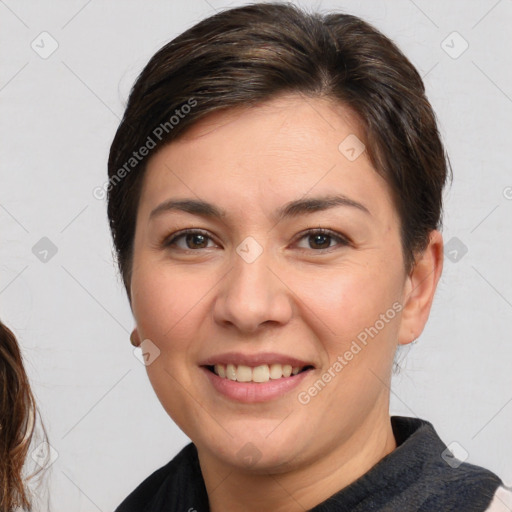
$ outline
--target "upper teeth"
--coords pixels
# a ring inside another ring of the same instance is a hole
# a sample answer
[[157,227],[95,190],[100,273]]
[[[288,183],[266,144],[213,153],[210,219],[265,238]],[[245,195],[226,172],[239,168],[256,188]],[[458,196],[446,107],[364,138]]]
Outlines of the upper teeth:
[[298,374],[301,368],[299,367],[292,367],[291,365],[271,364],[270,365],[266,364],[255,367],[251,367],[243,365],[237,365],[229,364],[225,365],[221,364],[214,365],[214,372],[219,376],[223,378],[227,378],[234,381],[245,382],[255,382],[262,383],[267,382],[271,379],[279,379],[283,377],[288,377]]

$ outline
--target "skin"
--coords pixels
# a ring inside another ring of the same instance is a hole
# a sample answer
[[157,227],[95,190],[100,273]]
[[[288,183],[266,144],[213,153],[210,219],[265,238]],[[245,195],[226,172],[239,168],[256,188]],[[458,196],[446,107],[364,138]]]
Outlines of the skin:
[[[442,268],[442,236],[432,230],[429,244],[410,273],[405,270],[400,237],[400,221],[387,184],[373,168],[365,151],[351,162],[337,148],[350,133],[363,139],[356,119],[349,110],[329,100],[287,94],[253,108],[234,109],[212,114],[192,127],[185,136],[158,151],[149,160],[137,216],[131,287],[131,304],[136,324],[135,341],[150,339],[161,352],[147,368],[149,379],[165,410],[196,445],[212,511],[231,510],[299,511],[311,508],[361,476],[396,447],[389,416],[391,370],[397,344],[408,344],[422,334]],[[315,367],[295,390],[266,403],[238,404],[216,392],[198,365],[204,358],[230,351],[246,353],[277,352],[311,362]],[[304,406],[296,397],[301,391],[307,391],[350,347],[357,335],[375,323],[396,302],[402,308],[323,389]],[[276,220],[275,211],[291,201],[337,193],[365,206],[369,212],[348,205]],[[170,210],[150,218],[151,211],[170,198],[204,199],[227,213],[221,219]],[[253,263],[247,263],[235,250],[250,235],[264,251]],[[160,243],[172,234],[189,227],[203,230],[211,239],[182,238],[167,247]],[[342,244],[336,237],[319,240],[302,232],[315,228],[329,229],[350,241]],[[238,452],[245,446],[254,456],[255,463],[248,467]]]

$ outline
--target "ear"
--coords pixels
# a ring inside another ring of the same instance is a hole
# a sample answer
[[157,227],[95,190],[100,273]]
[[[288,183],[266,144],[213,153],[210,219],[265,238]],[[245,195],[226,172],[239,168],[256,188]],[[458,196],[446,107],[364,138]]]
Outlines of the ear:
[[415,264],[405,282],[403,300],[403,306],[398,339],[398,343],[402,345],[408,344],[418,338],[422,332],[429,316],[436,288],[442,272],[443,262],[443,241],[441,233],[434,229],[430,234],[429,244],[423,252],[417,256]]
[[136,347],[140,346],[141,342],[139,334],[136,327],[135,327],[132,332],[130,336],[130,341],[132,345]]

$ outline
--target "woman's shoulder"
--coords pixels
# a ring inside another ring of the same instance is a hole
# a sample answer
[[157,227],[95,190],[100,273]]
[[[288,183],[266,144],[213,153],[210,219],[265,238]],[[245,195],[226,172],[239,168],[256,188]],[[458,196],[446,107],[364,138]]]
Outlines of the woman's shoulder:
[[502,485],[497,489],[492,501],[488,508],[485,512],[510,512],[512,509],[512,488],[506,487]]
[[423,419],[393,416],[391,420],[397,447],[366,473],[323,503],[314,508],[313,512],[328,512],[336,510],[349,510],[353,512],[401,510],[434,510],[455,512],[461,510],[468,512],[501,512],[501,509],[488,509],[492,501],[501,499],[501,493],[496,493],[503,484],[499,477],[485,468],[457,459],[450,449],[440,438],[431,423]]
[[[406,436],[401,446],[404,452],[405,460],[415,461],[420,483],[427,483],[430,490],[428,500],[434,503],[446,501],[454,504],[454,510],[458,510],[461,500],[466,500],[468,504],[473,503],[474,508],[467,510],[485,510],[494,497],[497,490],[504,485],[502,480],[494,473],[488,469],[467,461],[467,452],[457,443],[451,443],[447,445],[442,441],[431,422],[417,418],[405,418],[395,417],[393,421],[396,429]],[[476,503],[481,504],[477,508]]]
[[189,443],[168,463],[154,472],[148,477],[116,508],[115,512],[149,512],[165,510],[182,510],[186,511],[190,509],[200,512],[207,509],[207,495],[199,464],[196,447],[193,443]]
[[404,452],[393,462],[408,462],[410,467],[415,468],[417,473],[415,482],[411,481],[411,488],[416,487],[416,493],[421,494],[420,488],[429,489],[424,498],[426,503],[433,505],[433,509],[440,506],[444,506],[446,510],[460,510],[462,502],[466,504],[465,510],[495,510],[487,508],[493,503],[500,500],[502,494],[507,492],[501,479],[494,473],[488,469],[467,461],[467,452],[457,443],[446,444],[439,436],[431,423],[425,420],[417,418],[393,417],[392,421],[395,434],[400,441],[398,449]]

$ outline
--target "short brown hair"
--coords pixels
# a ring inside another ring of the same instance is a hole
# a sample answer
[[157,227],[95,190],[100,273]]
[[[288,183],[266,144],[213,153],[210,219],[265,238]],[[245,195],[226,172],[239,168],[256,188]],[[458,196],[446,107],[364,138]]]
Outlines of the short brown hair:
[[138,202],[147,159],[135,159],[133,153],[151,142],[152,151],[171,142],[209,113],[232,107],[255,105],[287,92],[330,99],[352,109],[360,121],[368,154],[375,169],[389,184],[401,222],[401,235],[406,270],[413,266],[415,253],[428,245],[429,233],[441,225],[442,191],[447,178],[449,162],[439,135],[434,112],[426,97],[423,81],[415,68],[391,40],[356,16],[338,13],[308,13],[289,3],[257,3],[223,11],[203,20],[168,43],[153,56],[138,77],[131,91],[125,113],[111,146],[109,159],[108,216],[121,272],[128,294]]

